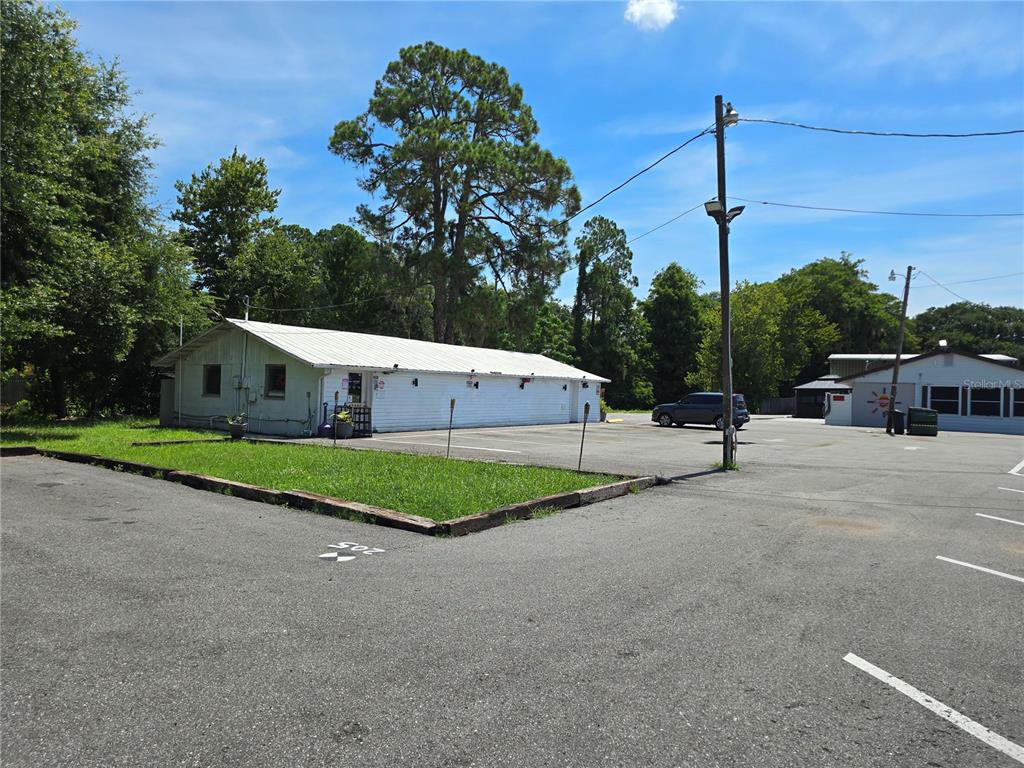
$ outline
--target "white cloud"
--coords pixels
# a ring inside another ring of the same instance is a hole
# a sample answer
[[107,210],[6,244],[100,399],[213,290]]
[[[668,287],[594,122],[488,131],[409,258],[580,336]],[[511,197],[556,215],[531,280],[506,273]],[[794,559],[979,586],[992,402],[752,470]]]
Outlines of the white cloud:
[[674,0],[628,0],[624,18],[644,30],[659,30],[665,28],[674,21],[678,13],[678,2]]

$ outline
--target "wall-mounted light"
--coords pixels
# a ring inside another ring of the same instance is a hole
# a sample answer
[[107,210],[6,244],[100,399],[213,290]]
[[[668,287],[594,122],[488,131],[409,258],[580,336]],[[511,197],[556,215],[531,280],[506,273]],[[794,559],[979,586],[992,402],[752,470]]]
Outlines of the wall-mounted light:
[[414,378],[412,381],[412,385],[415,387],[418,387],[418,378]]
[[473,386],[475,389],[479,389],[479,385],[480,383],[479,381],[475,381],[474,383],[473,381]]
[[583,382],[581,386],[582,386],[583,389],[588,389],[589,387],[589,383],[585,382]]
[[563,391],[567,391],[567,384],[563,384],[562,389]]

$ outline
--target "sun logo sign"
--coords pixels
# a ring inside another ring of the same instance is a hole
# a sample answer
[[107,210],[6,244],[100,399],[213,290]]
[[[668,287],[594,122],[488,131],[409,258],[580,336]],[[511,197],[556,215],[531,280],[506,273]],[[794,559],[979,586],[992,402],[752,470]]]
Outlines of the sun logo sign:
[[[887,392],[886,388],[883,387],[881,393],[872,391],[873,400],[868,400],[867,404],[873,406],[870,414],[879,414],[884,419],[889,407],[891,396]],[[894,403],[899,406],[902,402],[897,399]]]

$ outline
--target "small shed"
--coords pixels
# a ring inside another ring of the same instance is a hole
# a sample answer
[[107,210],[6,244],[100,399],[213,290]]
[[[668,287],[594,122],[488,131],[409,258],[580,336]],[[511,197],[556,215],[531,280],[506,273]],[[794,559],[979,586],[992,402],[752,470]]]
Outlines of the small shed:
[[835,375],[827,375],[798,386],[794,387],[794,408],[793,417],[798,418],[823,418],[826,399],[826,393],[844,393],[850,391],[850,385],[836,381],[839,377]]
[[610,380],[538,354],[451,345],[404,338],[231,319],[227,319],[155,361],[153,365],[174,374],[174,385],[165,390],[174,400],[167,410],[174,424],[225,428],[228,418],[245,413],[251,432],[291,436],[311,435],[335,406],[347,405],[360,413],[368,432],[389,432],[447,428],[452,400],[456,401],[453,417],[454,427],[500,426],[581,422],[588,403],[592,420],[597,418],[601,385]]

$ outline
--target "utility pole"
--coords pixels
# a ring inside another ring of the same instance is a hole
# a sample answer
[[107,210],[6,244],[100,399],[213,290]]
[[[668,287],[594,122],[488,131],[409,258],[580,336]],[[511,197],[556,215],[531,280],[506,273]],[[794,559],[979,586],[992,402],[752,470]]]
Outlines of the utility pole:
[[[898,334],[896,358],[894,363],[886,423],[886,431],[888,435],[893,435],[893,423],[900,365],[904,336],[911,278],[913,270],[913,266],[907,266]],[[895,280],[896,276],[895,272],[891,270],[890,280]]]
[[721,214],[717,219],[719,234],[721,311],[721,343],[723,399],[723,453],[722,464],[724,471],[732,467],[731,433],[733,410],[731,339],[730,285],[728,242],[729,222],[725,214],[727,210],[725,156],[725,125],[722,95],[715,95],[715,126],[717,157],[717,198],[721,208]]

